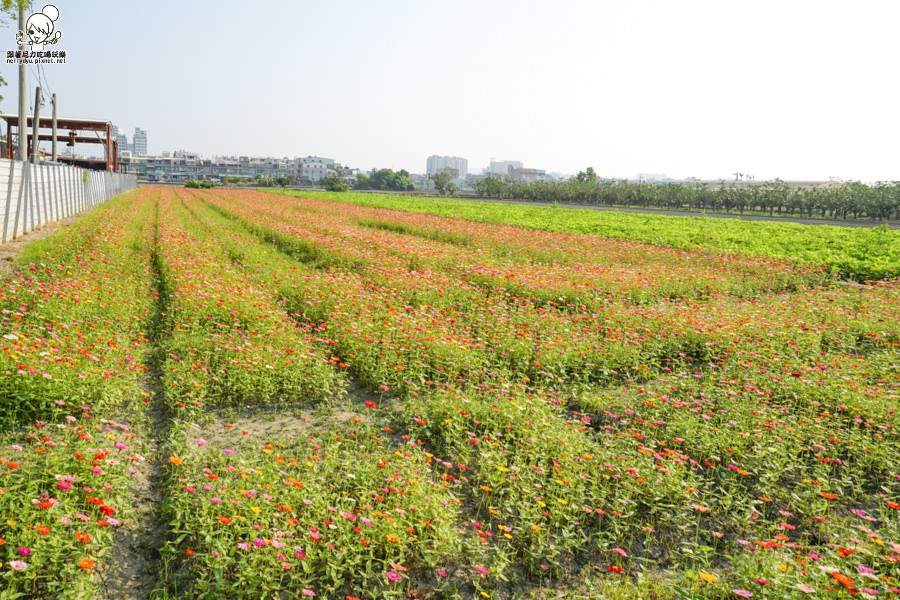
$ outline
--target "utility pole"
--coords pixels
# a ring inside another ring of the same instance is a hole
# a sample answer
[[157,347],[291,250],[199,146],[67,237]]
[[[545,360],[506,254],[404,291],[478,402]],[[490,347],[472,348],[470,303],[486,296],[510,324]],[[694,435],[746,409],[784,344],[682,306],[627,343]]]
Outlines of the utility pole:
[[36,87],[36,92],[34,110],[33,130],[32,137],[32,165],[38,165],[39,161],[39,154],[38,150],[39,142],[39,126],[40,110],[41,90],[40,86]]
[[56,95],[54,92],[52,95],[52,161],[57,162],[57,108]]
[[[27,66],[24,62],[20,62],[18,75],[19,95],[18,122],[18,136],[17,159],[24,162],[27,158]],[[26,32],[26,9],[22,3],[19,10],[19,29],[24,35]],[[26,46],[22,44],[18,47],[20,51],[25,51]]]

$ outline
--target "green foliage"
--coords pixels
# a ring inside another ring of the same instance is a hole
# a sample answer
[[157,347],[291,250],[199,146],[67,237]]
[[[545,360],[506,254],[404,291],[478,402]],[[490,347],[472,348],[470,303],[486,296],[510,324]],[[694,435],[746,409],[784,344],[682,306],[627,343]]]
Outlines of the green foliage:
[[491,176],[475,182],[474,186],[475,192],[482,196],[489,197],[503,198],[505,189],[505,182],[500,178]]
[[451,185],[451,177],[449,173],[445,172],[441,172],[433,174],[427,176],[433,183],[437,191],[442,195],[448,193],[448,186]]
[[356,189],[369,189],[389,191],[414,191],[415,187],[410,178],[409,172],[404,169],[396,172],[390,169],[380,169],[373,172],[371,176],[358,175]]
[[216,187],[212,182],[207,181],[189,180],[184,183],[184,188],[203,189],[208,189]]
[[320,184],[327,190],[331,192],[345,192],[349,190],[349,185],[343,181],[343,175],[337,171],[330,171],[320,180]]

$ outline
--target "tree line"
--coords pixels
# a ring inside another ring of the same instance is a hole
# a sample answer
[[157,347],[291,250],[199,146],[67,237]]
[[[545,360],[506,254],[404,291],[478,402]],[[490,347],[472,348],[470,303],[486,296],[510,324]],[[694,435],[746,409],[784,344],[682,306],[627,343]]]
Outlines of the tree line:
[[777,215],[788,215],[830,217],[835,219],[862,218],[877,220],[892,220],[900,218],[900,181],[880,182],[869,185],[858,182],[839,182],[823,187],[794,187],[781,180],[738,186],[727,185],[724,181],[717,187],[708,184],[639,182],[599,179],[591,167],[566,180],[551,182],[546,181],[524,182],[513,181],[508,177],[489,177],[473,184],[475,191],[479,196],[522,200],[541,203],[561,203],[606,206],[619,206],[666,209],[685,209],[727,213],[753,211]]

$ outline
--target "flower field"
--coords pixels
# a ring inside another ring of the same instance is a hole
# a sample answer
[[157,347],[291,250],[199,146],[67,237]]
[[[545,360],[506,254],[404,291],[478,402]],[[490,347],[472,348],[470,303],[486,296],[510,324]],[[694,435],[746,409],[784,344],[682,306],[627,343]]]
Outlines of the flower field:
[[[900,287],[893,281],[858,283],[836,279],[828,266],[702,247],[681,249],[629,240],[480,223],[458,218],[248,191],[184,190],[146,187],[113,200],[50,238],[31,244],[0,290],[3,314],[0,401],[0,599],[60,597],[319,598],[900,598],[900,460],[897,411],[900,394]],[[160,543],[143,554],[153,582],[142,588],[110,589],[122,567],[115,559],[126,529],[146,526],[159,531]],[[161,499],[150,524],[136,522],[136,488],[148,477]]]

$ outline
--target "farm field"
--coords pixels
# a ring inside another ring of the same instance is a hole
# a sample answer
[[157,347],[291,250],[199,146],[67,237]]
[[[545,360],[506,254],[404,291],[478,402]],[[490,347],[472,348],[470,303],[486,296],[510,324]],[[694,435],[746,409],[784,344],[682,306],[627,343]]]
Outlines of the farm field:
[[423,198],[361,193],[297,192],[289,191],[284,193],[380,208],[426,213],[449,217],[459,217],[483,223],[504,224],[558,232],[595,235],[639,241],[681,249],[704,248],[729,252],[738,251],[750,255],[788,258],[824,266],[841,276],[862,282],[868,279],[896,279],[900,274],[900,232],[881,226],[875,228],[850,230],[824,223],[813,227],[792,223],[735,221],[703,216],[674,218],[660,215],[573,209],[534,205],[514,205],[447,198]]
[[[336,202],[337,194],[303,198],[259,192],[144,187],[106,203],[74,224],[29,246],[0,289],[0,599],[25,598],[764,598],[900,598],[900,327],[900,287],[895,278],[891,232],[848,230],[808,237],[802,227],[784,241],[780,224],[705,222],[618,220],[603,225],[560,218],[535,230],[536,208],[455,204],[407,203],[383,197]],[[465,219],[432,212],[457,210]]]

